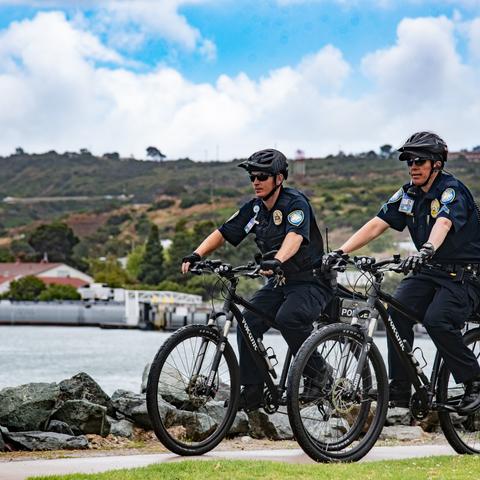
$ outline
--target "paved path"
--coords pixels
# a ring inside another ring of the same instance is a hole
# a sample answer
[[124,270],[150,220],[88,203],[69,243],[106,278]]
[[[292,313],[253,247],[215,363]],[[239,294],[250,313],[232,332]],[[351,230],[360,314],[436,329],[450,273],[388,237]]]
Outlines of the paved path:
[[[23,480],[30,476],[39,475],[58,475],[72,473],[92,473],[115,469],[140,467],[156,463],[163,463],[183,460],[187,458],[171,454],[150,454],[144,455],[69,458],[61,459],[0,462],[0,480]],[[269,460],[300,464],[315,463],[299,449],[283,450],[260,450],[214,451],[200,457],[187,457],[191,459],[200,459],[204,460],[221,459],[256,460]],[[398,459],[439,455],[448,455],[455,454],[452,448],[446,445],[417,445],[413,446],[374,447],[371,451],[362,461],[376,461],[390,459]]]

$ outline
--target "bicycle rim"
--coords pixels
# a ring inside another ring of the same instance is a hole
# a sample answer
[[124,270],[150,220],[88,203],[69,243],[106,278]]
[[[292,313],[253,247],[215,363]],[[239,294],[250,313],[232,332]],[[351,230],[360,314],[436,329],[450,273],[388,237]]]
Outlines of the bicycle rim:
[[[156,435],[167,448],[182,455],[189,455],[205,453],[215,447],[227,433],[235,417],[238,400],[238,364],[229,343],[222,353],[218,369],[213,373],[212,366],[219,341],[219,334],[210,327],[193,325],[179,330],[162,346],[151,367],[147,390],[147,404],[149,413]],[[208,385],[210,377],[214,379],[212,389]]]
[[[386,417],[388,389],[385,368],[377,348],[373,344],[368,354],[359,381],[358,388],[354,391],[355,374],[363,344],[363,337],[357,330],[342,326],[335,325],[327,327],[315,334],[306,342],[297,356],[289,383],[289,413],[297,440],[307,454],[317,461],[354,461],[364,456],[372,447],[381,431]],[[331,383],[317,400],[303,405],[300,396],[308,362],[314,352],[318,352],[333,369]]]
[[[461,415],[457,413],[443,411],[439,412],[439,419],[446,438],[457,453],[464,454],[480,454],[480,410],[477,411],[469,415]],[[443,365],[440,375],[438,386],[437,399],[438,403],[454,406],[458,405],[464,393],[464,389],[463,384],[456,384],[449,370]],[[480,329],[477,328],[466,333],[464,337],[466,345],[472,350],[478,361],[480,357]]]

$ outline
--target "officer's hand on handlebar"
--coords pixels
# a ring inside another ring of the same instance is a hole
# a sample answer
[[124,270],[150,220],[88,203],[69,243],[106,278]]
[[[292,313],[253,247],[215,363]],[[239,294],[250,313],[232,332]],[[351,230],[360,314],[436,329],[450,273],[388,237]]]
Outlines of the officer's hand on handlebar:
[[191,254],[184,257],[183,256],[181,270],[183,274],[187,273],[190,269],[192,267],[197,263],[201,261],[202,257],[197,253],[196,252],[192,252]]
[[274,259],[265,260],[261,260],[260,263],[260,273],[268,276],[274,274],[281,273],[282,271],[282,262],[276,258],[272,258]]
[[409,256],[399,265],[404,274],[406,274],[410,272],[417,273],[423,265],[427,263],[431,259],[435,253],[435,248],[431,243],[427,242],[421,248],[418,253]]
[[337,266],[346,266],[348,261],[344,258],[345,254],[342,249],[338,249],[324,255],[322,259],[322,271],[330,271],[332,267]]

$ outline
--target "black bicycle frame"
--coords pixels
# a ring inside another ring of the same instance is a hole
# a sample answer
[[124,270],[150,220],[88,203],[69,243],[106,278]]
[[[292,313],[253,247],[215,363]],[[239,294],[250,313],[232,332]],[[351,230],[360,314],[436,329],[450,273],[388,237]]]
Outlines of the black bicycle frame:
[[[245,343],[257,366],[263,374],[264,380],[270,393],[274,404],[278,405],[279,401],[279,390],[271,378],[277,379],[277,375],[274,368],[269,361],[268,353],[260,339],[255,338],[237,304],[262,317],[266,324],[270,327],[276,328],[274,318],[257,308],[252,304],[243,298],[237,295],[235,290],[238,283],[238,279],[234,277],[229,279],[231,288],[228,289],[224,302],[222,311],[215,314],[214,318],[225,315],[228,320],[232,320],[232,315],[237,321],[238,327],[245,341]],[[285,390],[287,376],[292,357],[290,349],[288,349],[283,367],[279,385],[281,393]],[[216,355],[212,363],[212,372],[217,370],[223,351],[223,347],[217,349]],[[227,331],[225,331],[221,335],[221,344],[227,342]],[[212,376],[212,385],[214,379]]]
[[391,295],[379,289],[377,289],[377,299],[375,303],[375,307],[384,321],[387,335],[407,370],[407,374],[411,381],[416,391],[422,389],[426,389],[429,394],[433,394],[434,386],[436,385],[441,359],[437,351],[434,363],[430,381],[423,371],[418,361],[413,354],[412,350],[412,346],[402,339],[390,316],[381,301],[385,302],[402,315],[415,323],[421,323],[421,320],[414,311],[397,300]]

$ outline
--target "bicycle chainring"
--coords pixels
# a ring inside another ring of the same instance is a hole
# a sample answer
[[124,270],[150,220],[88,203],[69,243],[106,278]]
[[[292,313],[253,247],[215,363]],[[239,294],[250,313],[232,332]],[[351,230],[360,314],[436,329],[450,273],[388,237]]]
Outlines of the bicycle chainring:
[[266,387],[264,390],[264,402],[263,407],[264,411],[268,414],[272,414],[278,411],[279,406],[278,404],[274,402],[271,392]]
[[424,392],[420,391],[416,391],[412,396],[410,402],[410,410],[413,417],[417,420],[422,420],[426,418],[430,411],[430,407],[428,397]]

